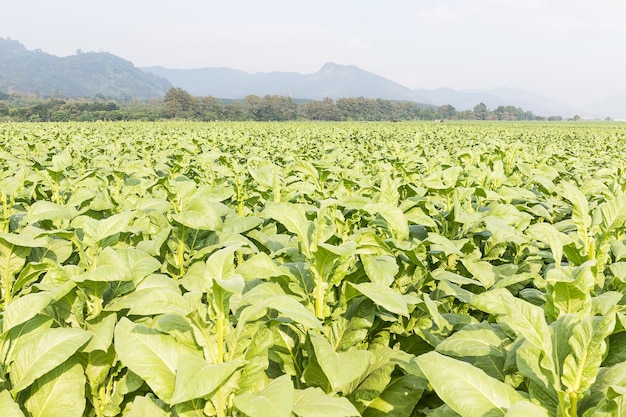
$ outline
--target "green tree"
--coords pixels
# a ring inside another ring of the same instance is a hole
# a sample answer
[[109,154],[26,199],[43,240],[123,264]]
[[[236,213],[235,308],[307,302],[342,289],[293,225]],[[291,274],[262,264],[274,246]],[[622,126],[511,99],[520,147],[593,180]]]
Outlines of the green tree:
[[454,119],[456,116],[456,110],[454,106],[447,104],[449,105],[443,105],[437,108],[437,117],[441,119]]
[[301,112],[303,116],[309,120],[318,120],[333,121],[340,120],[340,115],[336,105],[331,98],[325,98],[321,101],[315,100],[311,100],[301,105]]
[[480,102],[475,106],[473,111],[474,111],[475,118],[478,120],[486,120],[488,116],[488,110],[486,104],[482,102]]
[[215,98],[211,96],[201,97],[199,104],[200,108],[200,117],[205,121],[218,120],[222,119],[223,115],[223,109],[221,103]]
[[191,118],[195,117],[200,107],[199,102],[196,98],[186,91],[177,87],[168,89],[164,98],[163,116],[167,118]]

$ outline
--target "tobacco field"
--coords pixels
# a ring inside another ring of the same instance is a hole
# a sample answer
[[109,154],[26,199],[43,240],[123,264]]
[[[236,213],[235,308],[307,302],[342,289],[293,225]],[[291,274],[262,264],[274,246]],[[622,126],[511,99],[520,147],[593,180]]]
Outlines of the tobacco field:
[[168,123],[0,124],[0,321],[0,416],[5,417],[197,417],[206,416],[291,417],[432,417],[625,416],[626,408],[626,125],[594,123],[229,123]]

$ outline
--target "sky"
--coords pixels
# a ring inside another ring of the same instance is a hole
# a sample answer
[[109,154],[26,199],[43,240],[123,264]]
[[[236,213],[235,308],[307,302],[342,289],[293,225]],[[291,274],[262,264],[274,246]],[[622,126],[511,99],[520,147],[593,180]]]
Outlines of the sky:
[[58,56],[74,55],[77,50],[112,53],[133,62],[138,67],[157,65],[169,68],[230,67],[253,73],[276,71],[314,73],[327,62],[352,65],[388,78],[410,88],[486,89],[506,86],[540,94],[567,104],[585,104],[626,91],[626,0],[360,0],[228,0],[113,0],[99,1],[77,0],[21,0],[4,3],[0,15],[0,37],[17,40],[30,49],[39,49]]

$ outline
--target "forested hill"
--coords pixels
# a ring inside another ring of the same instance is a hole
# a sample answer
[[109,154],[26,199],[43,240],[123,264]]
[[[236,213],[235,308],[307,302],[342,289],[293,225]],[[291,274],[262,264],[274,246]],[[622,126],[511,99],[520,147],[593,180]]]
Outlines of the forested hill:
[[38,50],[30,51],[22,44],[14,40],[0,38],[0,91],[12,93],[16,92],[44,97],[93,97],[98,95],[113,99],[162,97],[171,86],[167,80],[140,70],[130,62],[109,53],[80,53],[66,57],[58,57]]

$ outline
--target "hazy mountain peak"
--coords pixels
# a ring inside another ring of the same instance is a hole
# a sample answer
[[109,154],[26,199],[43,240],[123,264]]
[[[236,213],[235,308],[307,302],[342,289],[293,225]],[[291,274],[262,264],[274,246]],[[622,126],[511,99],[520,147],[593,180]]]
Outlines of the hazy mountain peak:
[[44,97],[56,96],[69,97],[92,97],[98,94],[114,98],[130,96],[140,98],[145,98],[163,96],[171,84],[167,81],[141,71],[131,62],[106,52],[89,52],[63,57],[55,56],[39,50],[31,51],[27,49],[20,42],[0,38],[0,91],[16,92]]

